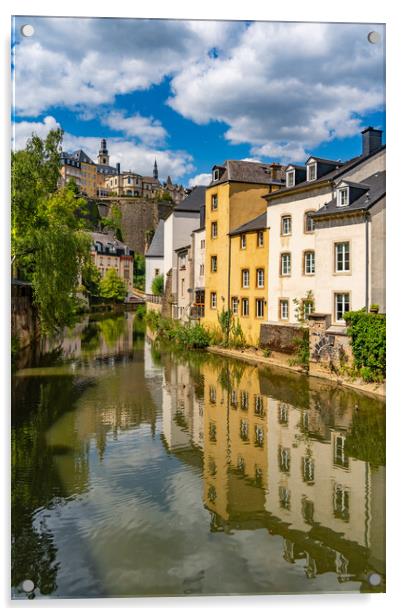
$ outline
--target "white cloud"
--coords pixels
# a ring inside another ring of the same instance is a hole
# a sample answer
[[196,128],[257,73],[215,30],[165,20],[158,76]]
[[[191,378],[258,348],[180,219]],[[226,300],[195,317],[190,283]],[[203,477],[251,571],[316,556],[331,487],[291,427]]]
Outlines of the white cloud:
[[[159,175],[162,180],[170,175],[174,181],[194,171],[192,156],[186,152],[166,149],[161,150],[156,148],[120,137],[111,137],[107,141],[112,166],[120,161],[122,170],[131,170],[144,175],[152,175],[154,160],[157,159]],[[48,116],[41,122],[32,122],[24,121],[15,123],[13,129],[15,137],[15,149],[25,148],[26,141],[34,132],[44,139],[50,129],[61,127],[53,116]],[[66,132],[63,138],[63,149],[67,151],[73,151],[81,148],[95,161],[100,145],[100,137],[76,136]]]
[[362,128],[362,116],[381,107],[384,102],[384,50],[382,46],[370,45],[367,41],[369,26],[345,24],[284,24],[254,23],[242,34],[225,57],[207,58],[189,64],[174,76],[169,104],[180,114],[200,124],[216,121],[224,122],[228,127],[224,137],[233,144],[249,143],[252,147],[252,154],[277,158],[303,160],[307,152],[323,142],[354,135]]
[[121,132],[128,136],[134,137],[138,140],[149,145],[163,145],[167,136],[167,132],[158,120],[142,116],[138,114],[129,117],[125,117],[123,113],[119,111],[113,111],[102,118],[102,123],[113,130]]
[[188,184],[190,187],[197,186],[206,186],[210,184],[212,178],[211,173],[201,173],[193,177],[188,180]]

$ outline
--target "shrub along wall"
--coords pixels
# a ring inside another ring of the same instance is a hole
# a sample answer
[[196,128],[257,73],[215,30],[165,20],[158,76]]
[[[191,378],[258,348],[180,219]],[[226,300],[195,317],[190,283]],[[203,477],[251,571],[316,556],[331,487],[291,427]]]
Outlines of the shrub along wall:
[[345,313],[344,318],[348,326],[348,333],[351,338],[351,342],[353,353],[355,367],[363,379],[367,381],[381,381],[385,379],[386,371],[386,317],[382,314],[368,313],[364,310]]

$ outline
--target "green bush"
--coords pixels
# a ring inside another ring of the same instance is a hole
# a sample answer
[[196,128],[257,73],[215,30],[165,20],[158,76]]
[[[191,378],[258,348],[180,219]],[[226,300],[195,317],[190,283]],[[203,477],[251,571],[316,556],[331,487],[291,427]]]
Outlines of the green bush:
[[123,302],[125,298],[127,293],[127,289],[125,284],[121,278],[118,275],[114,269],[108,269],[104,276],[100,282],[99,287],[99,292],[101,297],[107,299],[111,301],[119,302]]
[[155,311],[148,311],[145,316],[145,320],[150,329],[155,332],[160,340],[173,344],[181,349],[203,349],[210,345],[211,341],[211,335],[201,324],[181,324],[180,322],[169,319],[163,318],[160,314]]
[[139,304],[136,309],[135,312],[135,317],[140,320],[144,319],[144,318],[146,314],[146,308],[145,304]]
[[289,365],[293,366],[298,365],[302,367],[306,372],[309,370],[310,352],[309,345],[309,329],[304,329],[302,334],[302,338],[294,338],[293,341],[296,348],[296,353],[294,357],[289,361]]
[[164,288],[164,280],[163,275],[160,274],[153,279],[152,284],[152,294],[155,295],[160,296],[163,294]]
[[363,309],[359,311],[345,313],[344,318],[348,326],[348,334],[351,338],[351,342],[355,367],[360,375],[364,380],[369,382],[378,381],[383,381],[386,374],[386,318],[384,314],[368,313]]

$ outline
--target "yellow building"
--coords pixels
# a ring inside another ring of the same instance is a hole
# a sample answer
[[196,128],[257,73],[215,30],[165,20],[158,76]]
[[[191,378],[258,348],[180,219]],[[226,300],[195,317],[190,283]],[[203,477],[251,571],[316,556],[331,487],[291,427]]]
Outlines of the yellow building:
[[268,282],[267,278],[268,260],[268,245],[269,237],[266,222],[266,211],[264,213],[247,223],[230,232],[230,261],[231,265],[230,290],[230,306],[234,319],[239,322],[248,344],[258,345],[261,321],[266,320],[267,316],[267,294]]
[[[241,276],[241,269],[230,255],[232,244],[230,233],[266,212],[266,202],[262,197],[284,186],[284,168],[274,163],[268,165],[245,161],[226,161],[224,165],[213,167],[213,179],[206,192],[206,213],[205,296],[205,325],[212,328],[218,326],[218,313],[229,308],[232,294],[231,286],[233,281]],[[251,268],[256,269],[258,250]],[[249,319],[254,319],[255,306],[253,305]],[[267,298],[267,291],[265,287],[263,296]],[[250,246],[250,256],[252,251]]]
[[66,184],[71,179],[73,179],[81,191],[81,192],[90,197],[95,197],[97,194],[97,168],[94,162],[82,150],[78,150],[72,153],[63,152],[61,156],[61,171],[62,184]]

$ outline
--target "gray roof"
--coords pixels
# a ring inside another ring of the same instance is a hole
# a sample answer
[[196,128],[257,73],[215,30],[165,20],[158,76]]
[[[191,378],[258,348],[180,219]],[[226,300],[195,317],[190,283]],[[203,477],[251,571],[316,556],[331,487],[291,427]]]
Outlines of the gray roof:
[[226,168],[219,180],[211,182],[209,186],[217,185],[229,181],[263,184],[272,184],[283,185],[285,176],[285,166],[280,166],[279,175],[279,179],[274,180],[272,177],[272,169],[270,164],[256,162],[237,160],[228,160],[222,165],[216,165],[217,168]]
[[164,220],[160,219],[159,222],[150,245],[145,255],[147,257],[164,257]]
[[111,243],[117,248],[122,248],[122,249],[128,246],[116,238],[113,234],[109,233],[91,232],[92,242],[99,242],[105,244]]
[[206,186],[195,186],[189,196],[188,195],[185,199],[175,206],[174,211],[200,212],[201,207],[205,204],[205,198]]
[[253,219],[233,230],[228,235],[235,235],[253,231],[263,230],[267,228],[267,215],[266,210],[264,213]]
[[101,164],[96,164],[97,170],[98,171],[105,174],[106,175],[113,175],[117,173],[117,168],[109,165]]
[[365,192],[349,205],[348,206],[338,207],[336,203],[336,198],[327,203],[312,216],[316,218],[329,215],[336,215],[343,216],[351,212],[364,210],[367,211],[380,199],[385,196],[385,184],[386,172],[382,171],[374,174],[367,178],[360,184],[353,183],[354,186],[365,189]]
[[[361,155],[344,162],[345,163],[339,162],[339,167],[322,176],[314,181],[304,181],[297,184],[293,187],[287,188],[283,188],[279,191],[264,195],[264,198],[269,199],[270,202],[277,199],[294,192],[298,192],[299,189],[303,187],[311,187],[312,189],[324,182],[329,182],[339,178],[358,165],[367,160],[371,157],[377,154],[387,147],[384,145],[374,152],[367,155]],[[312,157],[316,160],[325,160]]]

